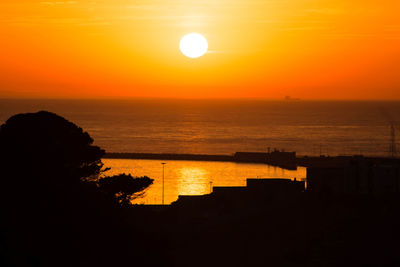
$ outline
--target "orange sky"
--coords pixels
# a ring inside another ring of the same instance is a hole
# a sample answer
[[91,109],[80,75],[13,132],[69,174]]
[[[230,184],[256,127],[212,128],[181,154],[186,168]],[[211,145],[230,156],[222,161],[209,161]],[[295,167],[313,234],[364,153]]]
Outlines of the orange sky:
[[[141,97],[202,98],[241,97],[254,97],[280,99],[287,95],[304,99],[400,99],[400,0],[201,0],[96,0],[66,1],[0,0],[0,97],[71,97],[76,98]],[[185,33],[199,32],[209,40],[209,53],[198,59],[188,59],[179,52],[179,40]]]

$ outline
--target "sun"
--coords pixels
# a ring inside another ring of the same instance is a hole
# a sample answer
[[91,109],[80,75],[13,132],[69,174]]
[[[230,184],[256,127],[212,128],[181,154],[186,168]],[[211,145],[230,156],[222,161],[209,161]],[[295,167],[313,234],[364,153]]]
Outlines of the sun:
[[207,53],[208,47],[208,43],[206,38],[202,35],[198,33],[191,33],[186,35],[181,39],[180,44],[180,49],[182,53],[186,56],[190,58],[198,58],[202,56],[206,53]]

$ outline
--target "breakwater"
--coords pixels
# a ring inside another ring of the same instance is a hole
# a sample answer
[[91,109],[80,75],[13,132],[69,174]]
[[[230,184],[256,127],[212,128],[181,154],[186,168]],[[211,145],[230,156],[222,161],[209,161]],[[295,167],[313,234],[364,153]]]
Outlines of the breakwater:
[[241,163],[266,164],[279,167],[290,170],[296,170],[297,167],[295,157],[295,153],[277,152],[268,153],[256,152],[237,152],[231,155],[218,155],[196,154],[184,154],[162,153],[107,153],[104,158],[115,159],[127,159],[162,160],[175,160],[198,161],[230,162]]
[[138,159],[161,160],[176,160],[199,161],[211,161],[230,162],[234,162],[234,155],[216,155],[194,154],[180,154],[158,153],[107,153],[104,158],[115,159]]

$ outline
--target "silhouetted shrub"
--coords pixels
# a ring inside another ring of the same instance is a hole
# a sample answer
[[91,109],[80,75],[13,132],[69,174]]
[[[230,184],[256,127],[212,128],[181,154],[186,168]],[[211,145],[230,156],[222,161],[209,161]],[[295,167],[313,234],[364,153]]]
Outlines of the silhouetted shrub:
[[132,200],[143,195],[144,194],[144,190],[152,184],[154,180],[146,176],[142,177],[137,177],[135,178],[130,175],[122,174],[108,177],[99,179],[98,183],[100,188],[103,192],[109,196],[114,198],[121,204],[125,206],[130,204]]

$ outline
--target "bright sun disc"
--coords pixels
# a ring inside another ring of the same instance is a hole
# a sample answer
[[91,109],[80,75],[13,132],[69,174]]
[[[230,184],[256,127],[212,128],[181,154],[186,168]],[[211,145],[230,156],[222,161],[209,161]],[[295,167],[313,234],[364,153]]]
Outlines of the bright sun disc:
[[202,56],[207,52],[208,48],[208,43],[206,39],[203,35],[196,33],[191,33],[186,35],[181,39],[180,44],[180,49],[182,53],[186,56],[190,58],[197,58]]

